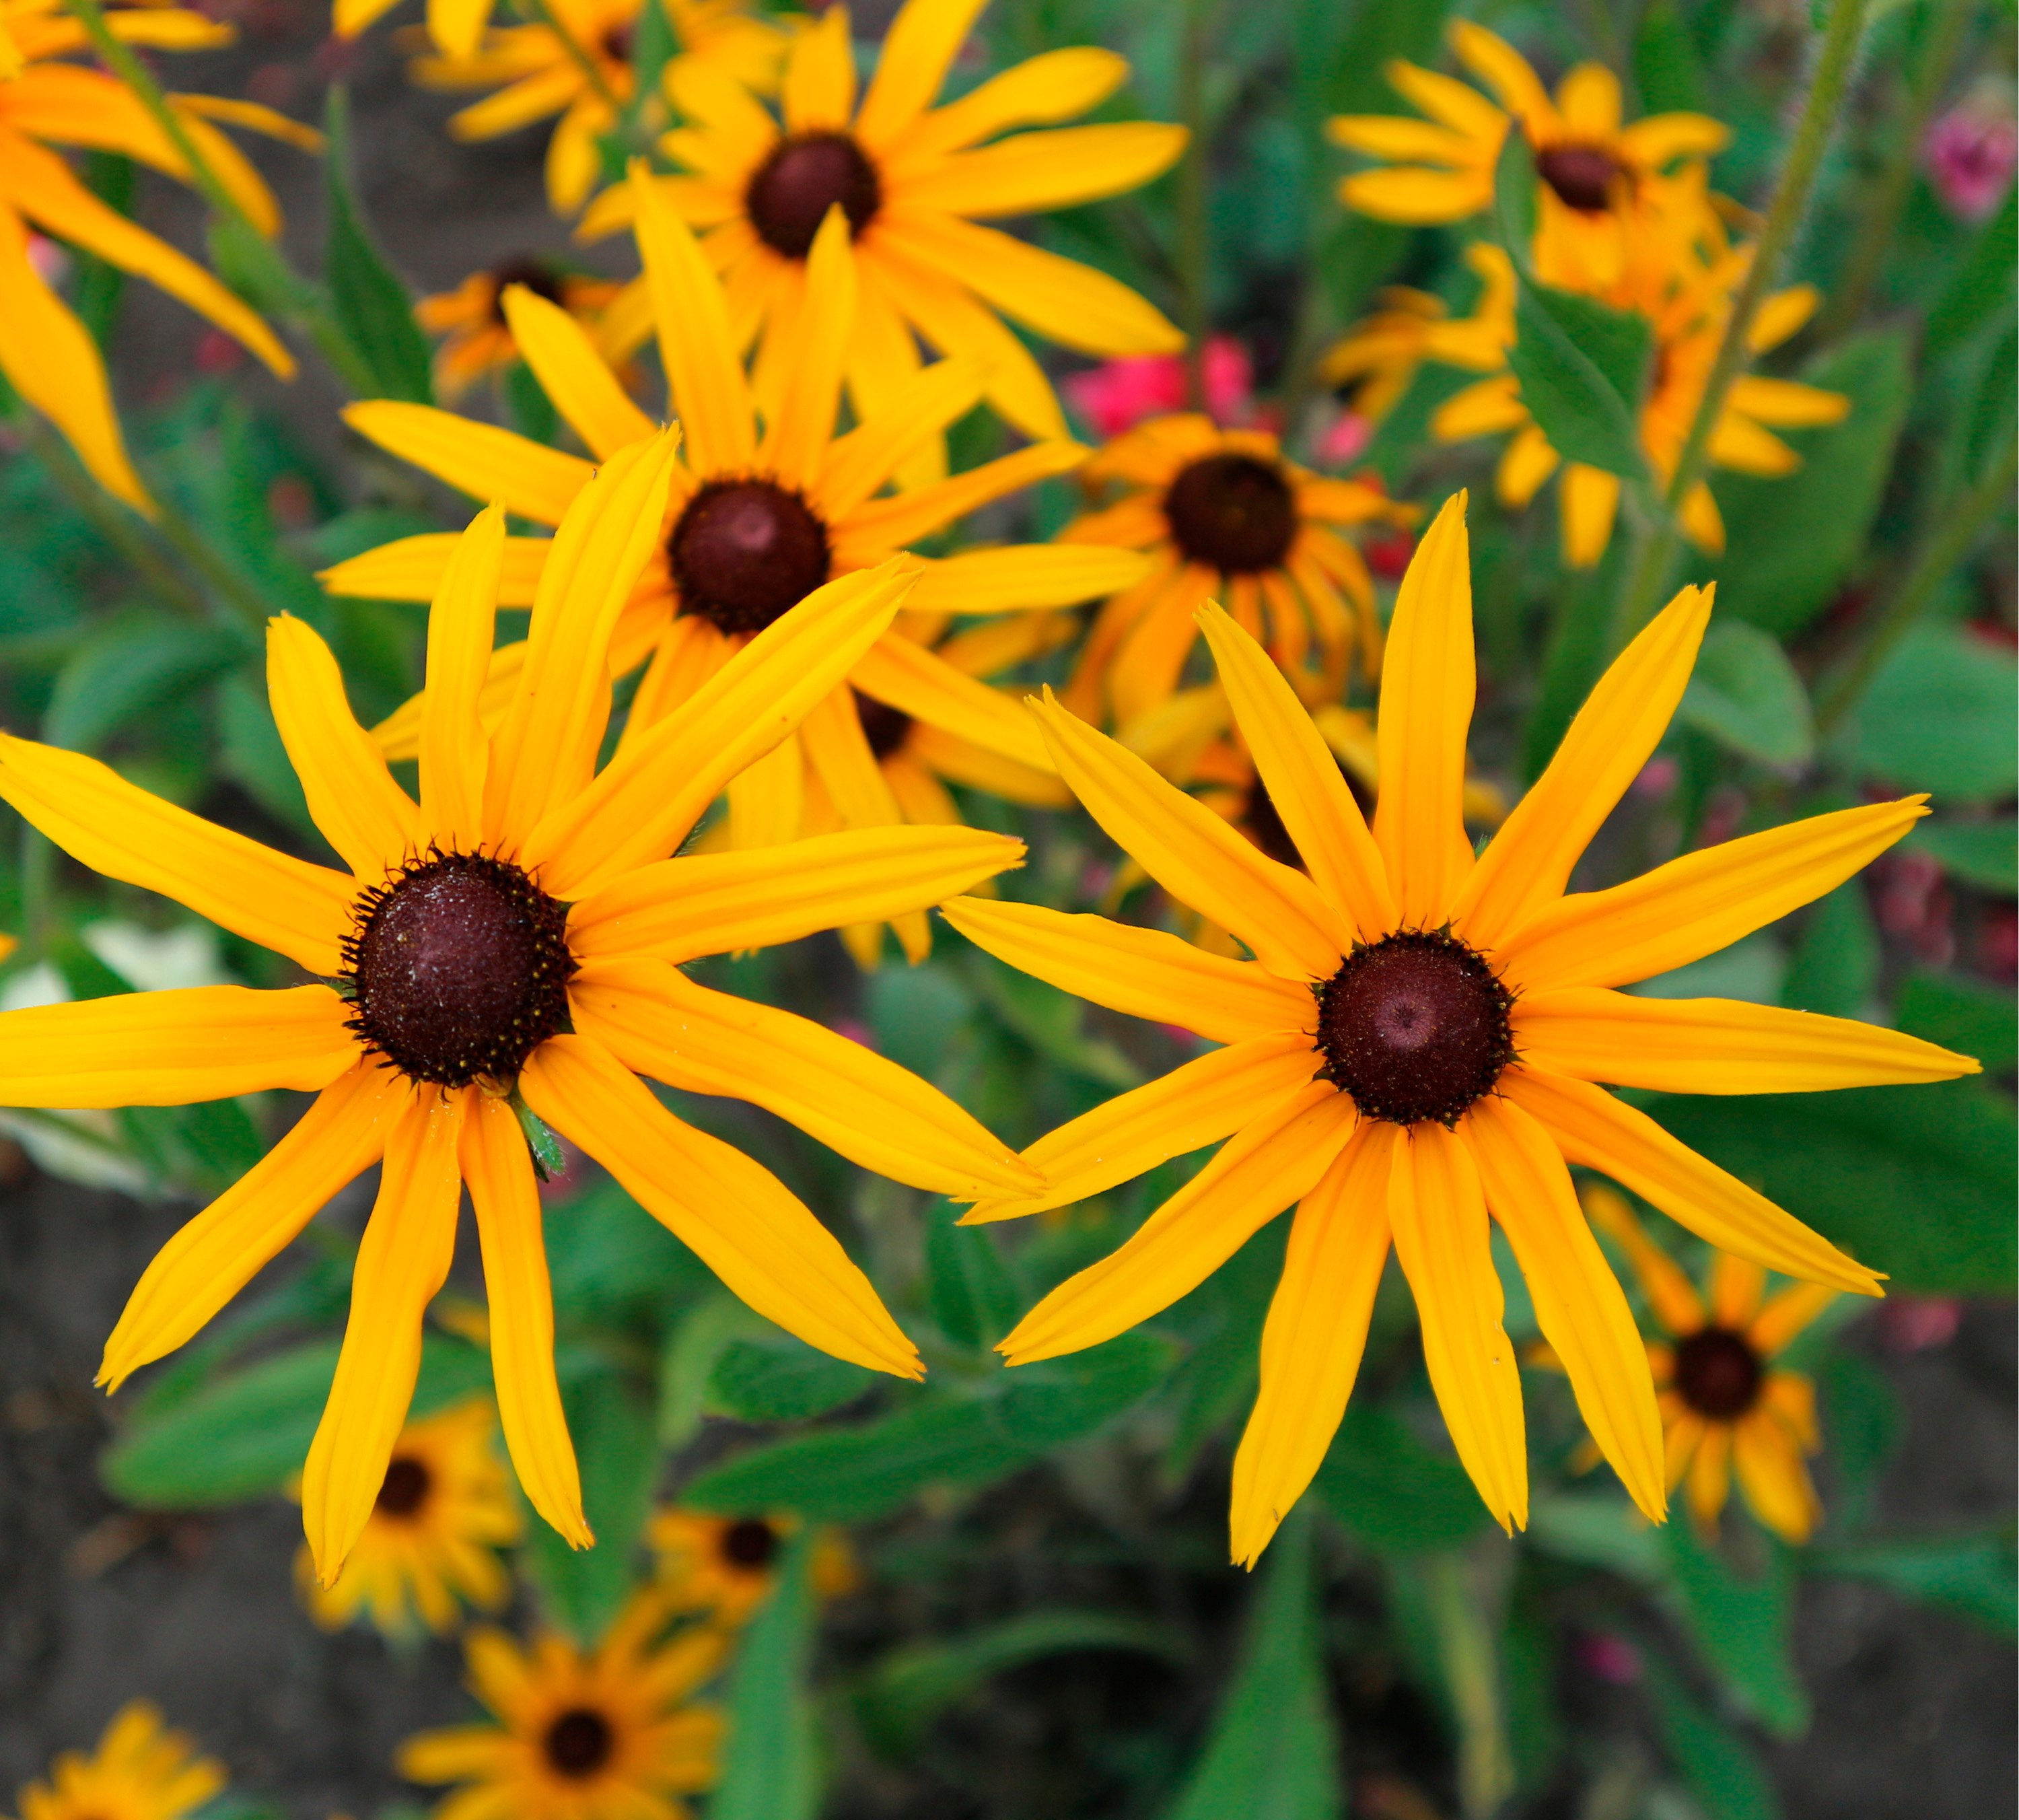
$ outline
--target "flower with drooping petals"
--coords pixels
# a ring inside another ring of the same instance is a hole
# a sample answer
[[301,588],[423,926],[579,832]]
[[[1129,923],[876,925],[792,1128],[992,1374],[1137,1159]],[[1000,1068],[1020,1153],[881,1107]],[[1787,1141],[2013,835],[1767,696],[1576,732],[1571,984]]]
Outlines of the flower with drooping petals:
[[18,1793],[22,1820],[177,1820],[208,1801],[227,1785],[225,1767],[214,1759],[200,1757],[192,1738],[165,1725],[160,1711],[150,1702],[134,1700],[121,1709],[108,1725],[95,1753],[64,1752],[53,1761],[49,1780],[29,1782]]
[[523,254],[472,274],[452,291],[421,298],[415,305],[415,317],[426,332],[443,338],[434,364],[436,395],[451,403],[475,381],[520,357],[502,300],[506,289],[518,285],[561,310],[589,330],[622,287],[617,283],[564,270],[552,260]]

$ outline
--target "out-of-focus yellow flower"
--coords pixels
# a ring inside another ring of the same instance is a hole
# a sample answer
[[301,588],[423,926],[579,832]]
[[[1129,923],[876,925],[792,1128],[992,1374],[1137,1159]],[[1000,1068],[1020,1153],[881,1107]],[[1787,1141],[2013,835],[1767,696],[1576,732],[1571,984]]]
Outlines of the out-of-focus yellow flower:
[[503,292],[515,285],[555,305],[590,331],[622,287],[618,283],[566,270],[538,256],[521,255],[470,274],[455,290],[422,298],[415,305],[415,317],[426,332],[443,338],[434,361],[437,395],[453,403],[473,382],[518,359],[519,353],[503,304]]
[[1379,293],[1378,310],[1360,322],[1321,357],[1318,375],[1334,386],[1353,386],[1352,408],[1361,415],[1376,421],[1398,401],[1426,360],[1487,373],[1501,366],[1513,339],[1516,280],[1511,263],[1498,247],[1477,241],[1466,248],[1465,262],[1482,279],[1484,288],[1469,316],[1454,318],[1440,298],[1405,287],[1389,287]]
[[[776,1585],[778,1562],[799,1524],[791,1517],[727,1517],[676,1507],[661,1510],[654,1517],[647,1532],[657,1561],[656,1590],[672,1612],[705,1614],[715,1622],[733,1627],[745,1622]],[[814,1590],[823,1597],[837,1597],[854,1589],[858,1578],[852,1554],[841,1532],[824,1529],[815,1535],[810,1569]]]
[[160,1711],[148,1702],[134,1701],[122,1708],[107,1726],[95,1753],[65,1752],[54,1760],[48,1781],[31,1782],[18,1793],[22,1820],[177,1820],[223,1789],[227,1778],[222,1763],[197,1754],[197,1746],[186,1734],[165,1728]]

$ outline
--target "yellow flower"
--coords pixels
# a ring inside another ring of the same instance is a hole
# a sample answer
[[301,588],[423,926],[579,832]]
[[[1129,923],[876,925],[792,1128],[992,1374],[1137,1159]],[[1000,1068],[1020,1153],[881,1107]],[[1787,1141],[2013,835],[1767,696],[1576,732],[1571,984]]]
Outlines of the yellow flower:
[[415,315],[424,331],[444,338],[434,363],[437,394],[452,402],[476,379],[512,363],[520,357],[502,301],[506,288],[517,285],[562,310],[586,328],[592,327],[622,288],[616,283],[561,270],[537,256],[518,256],[471,274],[455,290],[420,299],[415,306]]
[[542,1634],[528,1648],[488,1626],[471,1632],[465,1647],[471,1691],[498,1722],[432,1731],[408,1738],[397,1756],[398,1773],[416,1783],[467,1785],[436,1809],[442,1820],[475,1820],[480,1815],[510,1816],[510,1820],[683,1820],[691,1810],[681,1796],[708,1789],[716,1780],[723,1723],[716,1708],[693,1702],[691,1695],[716,1673],[726,1652],[726,1638],[714,1629],[691,1629],[664,1643],[656,1641],[667,1616],[662,1602],[649,1593],[636,1596],[599,1645],[585,1652],[554,1634]]
[[1278,665],[1325,693],[1340,693],[1356,647],[1365,675],[1379,673],[1381,636],[1370,577],[1359,552],[1339,528],[1362,524],[1408,524],[1416,514],[1363,482],[1318,476],[1285,459],[1275,437],[1256,430],[1220,429],[1203,415],[1181,414],[1151,419],[1107,444],[1081,472],[1089,486],[1116,480],[1130,489],[1120,500],[1082,517],[1060,533],[1060,540],[1145,550],[1152,564],[1143,578],[1106,603],[1091,629],[1064,698],[1089,717],[1107,707],[1125,723],[1153,709],[1177,690],[1198,633],[1193,615],[1208,596],[1223,596],[1238,623],[1266,642]]
[[[778,1557],[798,1524],[792,1517],[727,1517],[670,1506],[655,1514],[647,1535],[657,1560],[658,1590],[672,1612],[705,1613],[718,1623],[734,1627],[745,1622],[774,1589]],[[814,1589],[825,1597],[837,1597],[852,1590],[857,1581],[854,1564],[845,1541],[837,1532],[817,1532],[810,1566]]]
[[1774,1361],[1836,1297],[1830,1290],[1800,1283],[1765,1298],[1765,1274],[1756,1262],[1720,1252],[1702,1294],[1642,1227],[1624,1198],[1603,1183],[1585,1183],[1580,1198],[1593,1224],[1616,1239],[1626,1252],[1652,1313],[1671,1340],[1647,1347],[1665,1432],[1667,1485],[1685,1485],[1685,1501],[1698,1528],[1713,1535],[1735,1470],[1746,1504],[1760,1522],[1793,1546],[1807,1542],[1822,1514],[1804,1459],[1820,1450],[1814,1384],[1807,1376],[1775,1366]]
[[64,1752],[54,1760],[49,1780],[28,1782],[18,1793],[22,1820],[176,1820],[210,1800],[227,1785],[225,1767],[216,1760],[198,1756],[195,1743],[186,1734],[165,1728],[159,1709],[145,1701],[132,1701],[108,1724],[95,1754]]
[[[573,215],[587,198],[602,167],[597,140],[618,124],[611,103],[627,106],[635,93],[634,44],[646,0],[546,0],[552,20],[487,29],[491,0],[430,0],[428,35],[439,53],[415,57],[409,70],[419,86],[439,91],[495,90],[451,118],[448,130],[459,140],[481,142],[559,114],[546,155],[546,183],[550,205],[557,215]],[[775,24],[752,16],[745,0],[661,0],[677,48],[663,78],[669,93],[682,81],[715,81],[741,92],[774,89],[788,38]],[[396,0],[337,0],[338,32],[346,36],[361,30]],[[451,13],[445,38],[437,13]]]
[[1672,112],[1622,125],[1619,82],[1604,65],[1582,63],[1566,74],[1553,101],[1530,66],[1511,45],[1483,27],[1462,20],[1448,27],[1448,38],[1457,58],[1495,96],[1498,106],[1466,84],[1398,60],[1387,67],[1390,83],[1430,120],[1375,115],[1334,117],[1327,129],[1334,143],[1383,161],[1383,166],[1344,177],[1338,193],[1347,206],[1379,219],[1412,224],[1463,220],[1492,205],[1496,165],[1510,121],[1518,121],[1535,156],[1538,208],[1532,259],[1543,282],[1589,292],[1615,283],[1627,264],[1636,215],[1679,160],[1699,162],[1724,149],[1730,134],[1721,124],[1702,114]]
[[1220,959],[1163,933],[1020,905],[955,900],[948,919],[997,957],[1086,999],[1226,1044],[1044,1137],[1024,1154],[1049,1180],[1042,1195],[982,1200],[970,1220],[1015,1217],[1095,1195],[1209,1142],[1229,1141],[1118,1250],[1052,1291],[1002,1343],[1013,1365],[1097,1345],[1186,1295],[1277,1213],[1300,1202],[1261,1346],[1261,1391],[1234,1467],[1232,1554],[1252,1563],[1318,1469],[1347,1402],[1390,1241],[1416,1300],[1429,1373],[1462,1462],[1503,1525],[1526,1521],[1527,1470],[1520,1383],[1488,1244],[1489,1209],[1521,1263],[1545,1338],[1563,1360],[1587,1425],[1643,1511],[1665,1511],[1662,1431],[1647,1358],[1629,1307],[1579,1208],[1566,1162],[1607,1173],[1711,1242],[1784,1274],[1876,1295],[1877,1277],[1597,1083],[1697,1093],[1785,1092],[1945,1078],[1976,1071],[1975,1062],[1889,1030],[1750,1003],[1635,996],[1613,990],[1709,954],[1836,886],[1921,818],[1920,799],[1860,807],[1696,851],[1611,890],[1564,894],[1581,853],[1655,749],[1685,686],[1711,606],[1706,593],[1686,589],[1602,676],[1543,775],[1476,859],[1459,814],[1475,679],[1463,495],[1448,502],[1405,577],[1390,634],[1377,731],[1383,787],[1371,831],[1307,712],[1260,647],[1216,607],[1200,614],[1238,723],[1309,876],[1275,863],[1136,756],[1048,701],[1038,710],[1061,774],[1102,827],[1176,899],[1237,936],[1255,959]]
[[325,1629],[340,1629],[364,1612],[383,1634],[410,1634],[419,1624],[440,1634],[455,1625],[460,1601],[487,1611],[501,1608],[509,1595],[510,1579],[493,1550],[520,1539],[520,1517],[495,1448],[496,1413],[488,1398],[477,1398],[405,1427],[395,1443],[372,1508],[340,1577],[329,1586],[316,1584],[312,1557],[305,1546],[297,1557],[297,1579],[310,1612]]
[[[1184,147],[1182,128],[1147,122],[1095,125],[996,138],[1010,129],[1065,120],[1096,105],[1126,80],[1129,65],[1114,54],[1087,46],[1057,49],[1001,73],[948,106],[931,105],[986,0],[906,0],[885,37],[877,70],[859,107],[847,7],[834,5],[791,45],[781,90],[782,126],[724,73],[699,63],[669,74],[667,89],[687,123],[663,139],[661,149],[693,174],[657,180],[670,204],[698,230],[728,288],[738,346],[762,338],[756,370],[760,395],[769,393],[770,372],[825,310],[825,292],[807,269],[817,234],[832,207],[844,210],[863,267],[861,324],[846,352],[847,381],[859,416],[873,415],[911,381],[920,364],[917,340],[981,364],[989,401],[1007,420],[1035,437],[1062,437],[1065,422],[1049,380],[998,311],[1045,339],[1096,357],[1171,351],[1183,345],[1180,333],[1144,299],[1105,274],[979,223],[1063,208],[1133,190],[1167,170]],[[633,193],[620,187],[601,197],[584,218],[582,233],[607,232],[631,216]]]
[[1513,266],[1499,247],[1480,241],[1466,248],[1465,261],[1484,281],[1484,288],[1470,316],[1452,319],[1441,299],[1405,287],[1389,287],[1379,293],[1378,310],[1357,324],[1321,358],[1320,378],[1334,386],[1353,386],[1352,408],[1370,420],[1378,420],[1401,398],[1425,359],[1485,373],[1504,364],[1506,348],[1513,343],[1516,281]]
[[908,1378],[919,1374],[915,1351],[832,1234],[767,1169],[671,1115],[638,1077],[763,1104],[861,1164],[943,1193],[1011,1193],[1038,1178],[951,1100],[873,1052],[807,1020],[701,988],[676,963],[927,905],[1017,861],[1020,843],[966,829],[886,828],[743,854],[669,858],[727,780],[787,736],[886,629],[910,582],[902,560],[836,582],[777,623],[600,773],[595,769],[610,710],[609,637],[662,524],[676,440],[670,430],[611,458],[564,517],[531,617],[531,658],[498,732],[484,734],[476,702],[491,649],[505,512],[491,508],[466,532],[433,607],[416,804],[349,712],[335,659],[311,629],[288,616],[270,623],[268,687],[281,738],[343,871],[293,859],[161,802],[86,756],[0,735],[0,795],[72,856],[108,876],[165,894],[320,978],[275,992],[223,986],[100,999],[0,1015],[0,1104],[80,1107],[187,1103],[285,1086],[319,1097],[263,1162],[172,1238],[145,1272],[108,1343],[100,1380],[111,1387],[192,1336],[344,1184],[383,1158],[379,1195],[358,1253],[344,1347],[303,1476],[304,1522],[319,1579],[330,1584],[372,1512],[416,1380],[423,1313],[448,1271],[462,1186],[469,1187],[486,1269],[493,1372],[509,1451],[535,1508],[575,1544],[589,1543],[556,1380],[539,1204],[517,1098],[612,1174],[757,1311],[836,1355]]
[[[856,317],[857,261],[836,210],[814,256],[825,304],[816,324],[796,344],[776,409],[760,418],[728,330],[724,293],[692,234],[640,172],[638,230],[671,397],[687,440],[674,475],[667,525],[612,646],[618,674],[652,659],[633,700],[625,745],[642,738],[755,636],[831,578],[861,570],[1035,479],[1077,466],[1086,451],[1070,441],[1035,444],[966,473],[894,496],[876,496],[898,462],[976,403],[981,380],[970,361],[939,362],[846,436],[833,434],[844,362]],[[730,785],[729,840],[738,850],[770,845],[828,824],[804,788],[808,774],[846,826],[881,827],[914,818],[865,734],[859,702],[867,698],[1030,774],[1049,769],[1043,744],[1020,707],[897,629],[871,647],[796,733]],[[477,498],[495,497],[535,521],[555,522],[593,471],[589,463],[495,428],[418,405],[379,401],[349,408],[346,421],[378,443]],[[1026,545],[977,549],[926,565],[907,605],[916,613],[977,615],[1057,607],[1128,583],[1143,571],[1144,559],[1126,551]],[[600,458],[651,434],[651,421],[625,396],[579,328],[563,311],[521,289],[507,290],[504,305],[522,353],[560,412]],[[455,539],[425,535],[385,546],[324,574],[331,591],[384,598],[428,599]],[[547,560],[545,539],[511,540],[504,604],[528,599]],[[390,756],[411,756],[420,720],[414,702],[377,730]],[[498,715],[527,647],[515,644],[494,659],[487,711]],[[897,932],[914,959],[927,952],[930,934],[922,911],[899,920]]]
[[[292,376],[295,362],[259,317],[200,266],[99,199],[49,146],[74,145],[117,151],[186,183],[193,180],[187,161],[139,100],[111,75],[60,60],[85,48],[83,28],[53,0],[0,0],[0,28],[12,42],[23,67],[0,80],[0,371],[24,400],[55,424],[101,486],[145,515],[154,509],[125,450],[103,359],[89,332],[37,270],[30,256],[30,230],[36,229],[152,282],[238,339],[281,376]],[[321,137],[276,112],[251,103],[193,94],[169,97],[184,130],[250,220],[268,235],[279,228],[279,209],[258,173],[212,121],[252,129],[314,149]],[[158,49],[205,49],[232,42],[236,33],[197,12],[165,6],[108,9],[107,26],[125,42]]]

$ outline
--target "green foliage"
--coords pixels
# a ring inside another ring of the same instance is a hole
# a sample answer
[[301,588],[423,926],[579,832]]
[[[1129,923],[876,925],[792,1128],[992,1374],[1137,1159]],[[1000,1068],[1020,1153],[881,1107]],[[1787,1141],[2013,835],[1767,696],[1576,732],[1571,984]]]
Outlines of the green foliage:
[[1792,766],[1808,760],[1814,749],[1814,727],[1806,691],[1792,665],[1775,640],[1743,621],[1719,619],[1709,629],[1677,717],[1742,756],[1771,765]]
[[325,114],[328,241],[325,250],[325,274],[335,317],[382,397],[427,404],[433,398],[429,350],[413,317],[410,295],[374,242],[353,187],[350,147],[348,96],[342,85],[331,86]]
[[1509,364],[1520,382],[1522,401],[1556,450],[1568,461],[1583,463],[1629,480],[1638,480],[1646,473],[1636,415],[1652,352],[1651,335],[1644,318],[1608,308],[1597,302],[1531,281],[1524,277],[1516,306],[1516,343],[1509,353]]
[[1937,625],[1921,626],[1908,633],[1872,682],[1842,736],[1846,763],[1854,775],[1898,789],[1930,791],[1943,807],[2010,796],[2019,758],[2019,682],[2010,658],[1958,627]]
[[811,1579],[814,1534],[803,1529],[789,1543],[778,1568],[775,1588],[743,1636],[730,1680],[727,1706],[729,1737],[719,1783],[707,1804],[707,1820],[811,1820],[819,1810],[822,1778],[807,1680],[817,1610]]
[[1408,1553],[1444,1549],[1482,1532],[1491,1521],[1469,1477],[1452,1457],[1430,1451],[1395,1412],[1361,1398],[1350,1404],[1314,1486],[1332,1513],[1361,1540],[1385,1552]]
[[2015,1575],[2014,1536],[2009,1528],[1952,1535],[1877,1538],[1818,1550],[1813,1563],[1817,1571],[1870,1582],[1964,1615],[2008,1638],[2019,1633],[2019,1575]]
[[1763,1764],[1746,1741],[1697,1702],[1672,1668],[1656,1660],[1647,1664],[1647,1680],[1663,1744],[1708,1820],[1780,1820],[1782,1807]]
[[1673,1586],[1690,1635],[1699,1653],[1748,1711],[1769,1730],[1784,1736],[1799,1735],[1808,1722],[1808,1705],[1789,1657],[1789,1631],[1795,1579],[1792,1564],[1784,1549],[1767,1543],[1763,1560],[1743,1572],[1734,1568],[1725,1553],[1697,1538],[1687,1521],[1676,1521],[1664,1528]]
[[782,1332],[763,1339],[734,1338],[722,1349],[709,1376],[707,1403],[709,1411],[747,1422],[803,1420],[824,1415],[862,1396],[876,1376],[862,1367],[828,1356]]
[[1023,1303],[1017,1285],[1003,1263],[990,1227],[960,1226],[959,1209],[943,1205],[929,1215],[925,1248],[928,1293],[934,1318],[948,1338],[962,1347],[977,1349],[1001,1340],[1014,1325]]

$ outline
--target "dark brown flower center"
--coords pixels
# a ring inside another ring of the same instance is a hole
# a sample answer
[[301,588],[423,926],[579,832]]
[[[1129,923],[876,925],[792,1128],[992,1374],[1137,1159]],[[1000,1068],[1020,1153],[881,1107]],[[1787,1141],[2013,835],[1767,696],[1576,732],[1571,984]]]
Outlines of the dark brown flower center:
[[1325,1077],[1350,1095],[1361,1115],[1405,1124],[1434,1120],[1449,1126],[1495,1083],[1502,1069],[1514,1058],[1509,1015],[1513,997],[1477,952],[1443,930],[1394,933],[1372,944],[1357,946],[1335,976],[1318,988],[1318,1045],[1326,1057]]
[[612,24],[603,31],[598,41],[599,48],[605,58],[614,63],[625,64],[630,61],[636,43],[636,27],[629,21]]
[[562,276],[549,263],[533,255],[521,255],[509,258],[492,268],[491,274],[494,287],[491,311],[493,321],[502,326],[506,323],[502,298],[506,289],[513,285],[522,285],[544,299],[559,305],[563,299]]
[[401,1520],[414,1517],[425,1504],[432,1485],[432,1474],[425,1462],[410,1456],[395,1456],[390,1463],[375,1504],[377,1513]]
[[1183,470],[1168,488],[1164,508],[1174,541],[1191,560],[1227,574],[1255,573],[1278,567],[1288,553],[1297,528],[1295,499],[1281,470],[1274,463],[1244,455],[1225,454],[1205,457]]
[[546,894],[519,866],[487,855],[433,851],[410,863],[386,885],[369,888],[359,900],[357,928],[343,943],[354,1035],[411,1078],[458,1088],[480,1078],[509,1082],[537,1045],[569,1027],[566,985],[575,967],[565,938],[566,907]]
[[[1262,852],[1280,863],[1302,870],[1305,864],[1265,783],[1258,774],[1250,785],[1242,814],[1244,825]],[[1339,767],[1363,814],[1371,816],[1374,807],[1371,796],[1341,763]]]
[[756,1569],[769,1566],[778,1553],[781,1540],[772,1524],[760,1519],[745,1519],[730,1525],[722,1534],[720,1546],[724,1560],[741,1568]]
[[606,1717],[592,1708],[581,1707],[563,1711],[549,1725],[542,1740],[542,1748],[550,1767],[562,1776],[572,1779],[588,1779],[607,1764],[614,1752],[616,1735]]
[[1763,1364],[1756,1350],[1741,1332],[1713,1325],[1677,1341],[1675,1350],[1675,1386],[1686,1403],[1698,1413],[1716,1421],[1731,1421],[1745,1413],[1756,1403],[1763,1378]]
[[852,691],[861,728],[872,753],[879,761],[889,757],[902,748],[914,724],[913,717],[902,711],[858,691]]
[[826,527],[799,494],[767,480],[752,479],[712,482],[695,493],[673,528],[667,546],[673,575],[685,610],[705,615],[726,633],[759,633],[829,579],[832,553]]
[[1609,207],[1616,180],[1625,176],[1624,169],[1608,152],[1597,146],[1569,144],[1550,147],[1536,154],[1537,174],[1568,207],[1585,212],[1600,212]]
[[860,235],[882,206],[882,186],[875,168],[851,136],[839,132],[818,132],[783,140],[749,180],[745,205],[752,224],[764,242],[788,259],[805,259],[830,208],[840,205],[854,235]]

